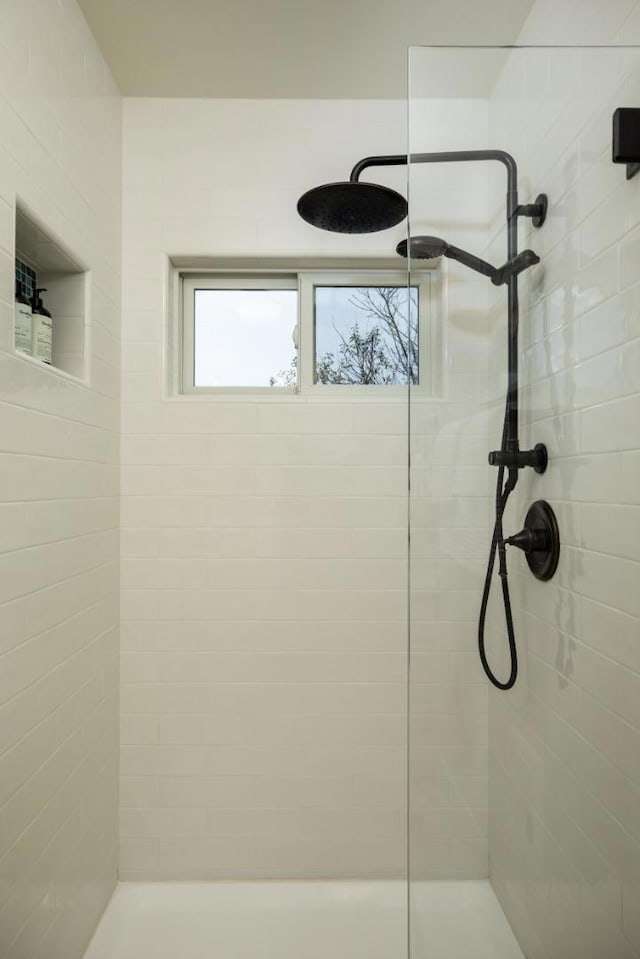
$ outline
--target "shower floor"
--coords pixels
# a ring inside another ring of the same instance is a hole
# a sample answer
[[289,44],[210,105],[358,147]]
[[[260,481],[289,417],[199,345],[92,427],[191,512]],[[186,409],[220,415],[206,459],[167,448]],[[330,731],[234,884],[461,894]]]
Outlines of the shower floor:
[[[310,882],[160,883],[119,883],[84,959],[405,959],[407,954],[406,887],[403,882],[316,881]],[[488,881],[415,883],[412,895],[413,959],[524,959]]]

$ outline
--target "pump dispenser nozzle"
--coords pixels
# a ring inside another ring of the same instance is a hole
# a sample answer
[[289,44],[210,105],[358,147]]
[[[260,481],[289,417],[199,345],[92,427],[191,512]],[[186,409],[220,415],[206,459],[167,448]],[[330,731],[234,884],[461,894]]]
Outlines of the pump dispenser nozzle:
[[47,288],[35,288],[33,296],[33,310],[38,312],[40,315],[51,316],[50,312],[45,308],[40,294],[43,292],[47,292]]

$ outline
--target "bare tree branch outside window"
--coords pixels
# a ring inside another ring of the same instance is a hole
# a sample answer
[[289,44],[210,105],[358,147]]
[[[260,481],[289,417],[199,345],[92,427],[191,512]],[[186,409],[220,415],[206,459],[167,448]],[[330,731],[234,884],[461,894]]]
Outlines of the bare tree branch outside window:
[[[317,287],[316,292],[316,348],[315,381],[320,384],[363,385],[417,385],[419,380],[418,355],[418,294],[416,288],[396,287],[375,287],[327,288]],[[293,357],[289,367],[270,379],[270,386],[295,386],[297,379],[297,358]],[[328,340],[330,348],[322,348]],[[326,290],[326,297],[320,296]]]

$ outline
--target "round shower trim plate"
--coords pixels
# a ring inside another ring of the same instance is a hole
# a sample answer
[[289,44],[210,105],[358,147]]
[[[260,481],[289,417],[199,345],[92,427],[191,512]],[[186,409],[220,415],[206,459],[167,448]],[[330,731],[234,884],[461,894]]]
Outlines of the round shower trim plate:
[[529,567],[534,576],[543,581],[549,581],[555,573],[558,565],[560,552],[560,539],[558,523],[554,511],[546,500],[538,500],[531,505],[525,518],[524,527],[534,533],[543,534],[546,545],[545,549],[536,549],[526,552],[526,560]]

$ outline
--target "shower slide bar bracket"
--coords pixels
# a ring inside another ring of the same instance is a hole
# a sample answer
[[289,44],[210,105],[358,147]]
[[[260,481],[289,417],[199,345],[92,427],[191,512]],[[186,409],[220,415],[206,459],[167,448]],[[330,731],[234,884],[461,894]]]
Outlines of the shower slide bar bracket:
[[548,454],[546,446],[539,442],[530,450],[525,451],[515,450],[498,450],[488,453],[488,463],[493,466],[520,469],[531,467],[537,474],[543,474],[546,470],[548,463]]
[[533,204],[519,205],[515,211],[516,216],[530,217],[534,227],[539,228],[545,223],[548,207],[548,198],[547,194],[541,193],[536,198]]

